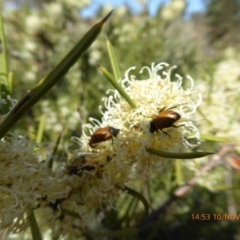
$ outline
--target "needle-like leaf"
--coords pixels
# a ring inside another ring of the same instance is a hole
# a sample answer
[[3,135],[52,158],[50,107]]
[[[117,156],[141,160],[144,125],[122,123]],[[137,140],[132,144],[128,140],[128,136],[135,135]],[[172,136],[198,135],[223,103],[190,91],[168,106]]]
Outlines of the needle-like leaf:
[[31,90],[26,94],[13,109],[9,114],[0,127],[0,138],[2,138],[10,129],[22,116],[26,112],[44,96],[67,72],[78,59],[90,46],[94,41],[100,32],[103,25],[109,17],[111,15],[112,11],[99,22],[92,27],[82,38],[72,49],[49,74],[44,78]]

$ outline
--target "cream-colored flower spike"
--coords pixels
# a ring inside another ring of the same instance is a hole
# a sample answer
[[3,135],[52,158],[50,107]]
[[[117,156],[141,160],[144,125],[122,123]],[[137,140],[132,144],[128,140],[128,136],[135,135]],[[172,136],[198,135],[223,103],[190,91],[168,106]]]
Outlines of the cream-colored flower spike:
[[30,142],[23,138],[12,135],[8,135],[5,139],[0,141],[0,230],[9,227],[11,232],[19,232],[24,231],[27,227],[27,217],[33,210],[42,206],[47,206],[49,203],[54,202],[59,199],[68,197],[70,192],[74,185],[74,183],[68,185],[68,179],[63,177],[63,172],[60,165],[54,172],[49,172],[48,161],[40,161],[40,156],[35,149],[40,146]]
[[[128,163],[129,167],[134,164],[138,170],[148,169],[152,165],[153,169],[161,170],[167,159],[147,153],[146,148],[153,148],[157,150],[168,152],[182,152],[188,147],[196,146],[198,144],[199,132],[193,123],[193,115],[197,107],[202,102],[200,93],[196,102],[193,100],[197,92],[193,90],[193,78],[187,77],[190,83],[190,87],[184,91],[182,84],[183,78],[176,74],[173,80],[171,71],[176,67],[171,67],[166,63],[160,63],[156,65],[153,63],[150,67],[143,67],[140,73],[147,71],[150,78],[143,80],[137,80],[130,73],[135,67],[130,68],[125,74],[125,78],[119,81],[123,88],[138,107],[134,109],[122,98],[117,90],[111,90],[112,95],[103,98],[103,100],[106,111],[102,112],[103,117],[101,122],[95,119],[90,119],[91,124],[87,124],[83,127],[89,130],[90,134],[94,134],[97,129],[109,126],[120,129],[119,134],[110,141],[99,142],[93,150],[89,147],[90,136],[84,133],[82,140],[82,144],[83,150],[87,152],[93,151],[95,155],[98,150],[105,158],[109,155],[114,155],[112,160],[118,162],[119,166]],[[161,118],[156,119],[156,127],[154,131],[150,131],[150,122],[153,121],[153,117],[158,115],[161,111]],[[180,118],[170,124],[175,113],[180,114]],[[163,122],[169,122],[170,127],[161,129]],[[168,109],[172,112],[163,112]],[[173,124],[179,128],[172,127]],[[190,138],[195,140],[190,142]]]

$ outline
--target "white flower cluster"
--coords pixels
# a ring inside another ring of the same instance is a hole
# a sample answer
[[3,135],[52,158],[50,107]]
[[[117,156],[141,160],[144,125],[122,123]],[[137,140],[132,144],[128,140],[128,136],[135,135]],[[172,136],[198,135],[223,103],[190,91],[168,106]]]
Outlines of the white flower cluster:
[[37,146],[27,141],[23,138],[19,138],[14,136],[7,136],[4,140],[0,141],[0,210],[0,229],[13,225],[13,230],[15,225],[19,226],[14,230],[19,231],[22,227],[24,230],[27,219],[27,214],[30,214],[33,209],[43,206],[56,201],[56,199],[66,198],[71,190],[71,188],[67,183],[67,179],[58,174],[58,171],[50,173],[48,166],[48,161],[40,161],[38,154],[34,150]]
[[240,61],[236,59],[230,59],[223,61],[218,64],[211,80],[211,83],[202,81],[197,83],[197,88],[201,90],[204,93],[203,96],[204,101],[200,108],[202,113],[201,118],[202,118],[201,125],[201,132],[204,134],[211,134],[215,136],[227,139],[230,142],[237,144],[240,152],[240,147],[239,134],[240,130],[239,121],[240,117],[239,98],[239,91],[238,91],[240,79]]
[[[151,68],[147,67],[142,68],[141,73],[145,70],[149,73],[149,78],[145,80],[135,80],[135,76],[129,76],[129,72],[135,68],[131,68],[126,72],[125,77],[120,83],[125,91],[136,104],[136,108],[132,109],[130,105],[122,98],[117,90],[111,91],[111,96],[103,98],[105,110],[102,113],[102,121],[90,118],[90,123],[83,126],[84,130],[83,136],[80,140],[82,145],[81,151],[86,152],[88,155],[85,165],[91,160],[92,156],[97,156],[99,162],[109,162],[108,164],[115,162],[119,166],[115,169],[127,168],[128,169],[132,166],[136,167],[137,172],[150,169],[153,170],[160,170],[166,163],[166,159],[151,154],[147,152],[146,148],[152,148],[163,151],[176,152],[181,152],[188,147],[196,146],[199,142],[192,143],[189,139],[199,139],[199,134],[198,130],[193,123],[193,115],[201,101],[201,96],[199,93],[197,103],[194,102],[194,97],[197,93],[193,89],[193,80],[188,76],[190,87],[185,90],[182,87],[183,77],[176,75],[175,81],[171,81],[172,70],[176,67],[169,68],[169,64],[165,63],[161,63],[156,65],[152,64]],[[120,130],[116,136],[110,132],[111,128]],[[97,144],[93,149],[89,141]],[[151,122],[156,129],[151,132]],[[113,141],[104,141],[109,139]]]
[[[41,158],[41,146],[30,143],[23,138],[12,136],[0,141],[0,229],[9,228],[11,233],[18,233],[27,229],[28,225],[27,219],[34,209],[37,214],[38,220],[40,226],[47,221],[52,232],[58,236],[75,236],[75,230],[91,223],[94,218],[92,214],[104,203],[108,206],[112,207],[115,201],[129,183],[133,176],[151,171],[164,171],[169,164],[170,160],[149,153],[147,149],[152,148],[157,150],[171,152],[181,152],[192,146],[197,146],[198,140],[193,143],[191,139],[199,140],[199,131],[193,124],[193,115],[201,101],[201,95],[194,101],[197,92],[193,90],[193,80],[188,77],[190,85],[185,91],[182,86],[183,78],[177,75],[172,82],[172,70],[175,68],[166,63],[156,64],[152,64],[151,68],[143,67],[140,73],[147,71],[149,77],[144,80],[135,80],[134,76],[129,76],[129,72],[135,68],[130,68],[120,82],[124,90],[135,103],[137,108],[132,108],[120,95],[117,90],[110,90],[112,94],[108,97],[103,98],[105,111],[101,110],[102,114],[102,122],[90,118],[90,123],[83,126],[83,134],[80,139],[74,138],[81,146],[70,162],[63,160],[54,169],[49,168],[50,154],[45,160]],[[80,217],[76,219],[69,216],[73,213],[77,213]],[[53,216],[58,212],[58,218]],[[61,225],[70,227],[64,229]],[[101,214],[97,220],[101,220]],[[47,156],[46,151],[43,155]],[[71,228],[74,224],[75,228]]]

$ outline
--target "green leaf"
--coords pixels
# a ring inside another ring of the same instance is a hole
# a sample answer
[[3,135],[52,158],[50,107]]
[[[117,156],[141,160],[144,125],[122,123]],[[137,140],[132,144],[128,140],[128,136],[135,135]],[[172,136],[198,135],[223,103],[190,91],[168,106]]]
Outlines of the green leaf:
[[120,94],[128,103],[133,109],[136,108],[136,104],[134,102],[124,90],[122,87],[114,78],[107,70],[98,64],[99,69],[107,79],[116,89]]
[[60,134],[59,135],[55,144],[53,151],[51,155],[51,157],[48,163],[49,170],[50,169],[52,169],[54,158],[55,154],[56,155],[60,142],[62,138],[62,133]]
[[46,115],[44,114],[42,114],[40,118],[40,120],[38,126],[37,134],[36,138],[36,142],[40,143],[41,141],[42,143],[42,139],[44,130]]
[[130,195],[131,195],[139,200],[143,203],[145,211],[144,216],[142,218],[143,220],[146,216],[147,217],[149,210],[149,205],[147,201],[144,197],[144,196],[139,193],[136,191],[130,188],[126,187],[123,189],[128,191],[126,192]]
[[9,130],[22,116],[26,112],[46,94],[58,81],[62,79],[62,78],[78,59],[90,46],[94,41],[100,32],[102,27],[105,22],[111,14],[112,10],[108,15],[99,22],[92,27],[82,38],[62,60],[47,76],[43,79],[31,90],[27,93],[25,97],[23,97],[10,113],[0,127],[0,138],[2,138]]
[[215,142],[229,142],[229,140],[227,138],[219,137],[213,135],[207,134],[201,134],[200,137],[202,139]]
[[[129,216],[133,216],[132,215],[135,211],[138,201],[138,199],[136,198],[131,198],[131,200],[127,203],[125,198],[122,202],[122,205],[125,206],[124,204],[126,204],[127,207],[123,216],[118,220],[116,220],[116,226],[121,226],[124,221],[124,226],[129,227],[131,223],[131,217]],[[121,206],[119,206],[119,209],[121,209]]]
[[121,75],[118,64],[115,54],[113,47],[110,41],[107,39],[106,43],[109,56],[111,64],[115,79],[117,82],[121,77]]
[[[11,90],[11,81],[9,81],[8,69],[7,54],[6,43],[4,31],[3,21],[1,13],[1,8],[0,10],[0,98],[2,98],[6,99],[6,96],[10,94]],[[9,111],[10,103],[9,104],[3,105],[1,106],[2,114],[4,114],[8,112]]]
[[146,148],[146,151],[152,154],[167,158],[180,159],[192,159],[204,157],[210,155],[215,153],[207,152],[195,152],[183,153],[169,152],[165,152],[157,150],[150,148]]

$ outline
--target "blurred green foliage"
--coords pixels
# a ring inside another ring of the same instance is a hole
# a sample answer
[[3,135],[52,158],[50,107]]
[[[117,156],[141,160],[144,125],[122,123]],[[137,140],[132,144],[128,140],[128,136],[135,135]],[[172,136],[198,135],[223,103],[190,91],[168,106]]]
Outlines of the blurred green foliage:
[[[176,14],[170,20],[165,18],[162,13],[162,6],[154,17],[149,16],[145,8],[140,15],[135,16],[131,14],[130,10],[124,7],[116,9],[114,15],[104,32],[71,70],[53,90],[43,99],[42,103],[33,109],[28,120],[35,126],[39,114],[47,112],[46,126],[49,134],[53,131],[59,131],[67,127],[73,132],[79,132],[80,126],[77,122],[76,106],[80,106],[82,114],[82,121],[86,122],[89,116],[100,118],[98,107],[102,96],[110,86],[99,73],[96,66],[97,61],[109,70],[110,66],[104,35],[105,34],[114,46],[122,76],[129,67],[134,66],[138,69],[153,62],[164,61],[178,66],[177,72],[183,75],[187,73],[194,78],[203,77],[202,72],[209,74],[210,68],[215,59],[220,60],[219,52],[215,54],[213,46],[206,43],[207,26],[202,22],[194,21],[187,21],[183,19],[184,8]],[[81,35],[89,28],[95,19],[81,19],[79,14],[81,3],[78,8],[64,3],[37,1],[33,6],[28,3],[22,4],[15,10],[6,10],[3,15],[8,46],[9,66],[14,73],[13,87],[15,99],[19,99],[51,70],[56,64],[76,42]],[[102,16],[105,9],[103,8],[98,11],[98,16]],[[67,107],[60,114],[57,109]],[[213,19],[219,17],[209,12]],[[212,52],[210,57],[208,47]],[[72,124],[68,124],[70,118]],[[51,124],[55,124],[53,130]]]
[[211,1],[206,1],[207,3],[206,19],[206,23],[209,28],[208,35],[209,40],[211,44],[217,44],[219,48],[224,47],[228,45],[237,46],[239,47],[239,43],[240,37],[239,39],[240,31],[239,29],[240,19],[239,11],[240,7],[240,0],[209,0]]
[[[110,70],[110,63],[108,58],[104,34],[108,37],[114,47],[121,71],[122,76],[129,67],[134,66],[138,69],[153,62],[165,61],[179,66],[178,72],[196,73],[198,64],[201,64],[201,54],[195,34],[194,27],[191,22],[185,22],[181,15],[169,22],[162,19],[160,9],[156,16],[152,18],[144,11],[140,16],[133,16],[129,10],[123,7],[115,10],[114,17],[105,29],[105,33],[97,39],[91,48],[78,62],[63,79],[43,100],[41,104],[33,109],[29,121],[35,120],[31,124],[35,125],[40,114],[47,112],[46,125],[49,135],[54,131],[52,124],[56,125],[56,131],[61,130],[61,125],[69,128],[74,132],[81,127],[77,123],[76,105],[80,106],[84,123],[90,115],[99,119],[100,115],[98,107],[102,96],[110,86],[99,73],[96,66],[97,62]],[[40,80],[45,76],[76,42],[81,35],[89,28],[94,21],[93,19],[81,19],[79,15],[80,8],[69,7],[63,4],[51,2],[30,8],[29,4],[22,4],[14,11],[7,10],[4,14],[5,28],[8,45],[10,68],[14,73],[13,87],[15,99],[19,99]],[[59,113],[58,109],[67,106],[66,113]],[[98,15],[102,16],[104,9],[100,9]],[[68,119],[72,119],[73,123],[69,126]],[[182,28],[183,24],[187,26]]]

